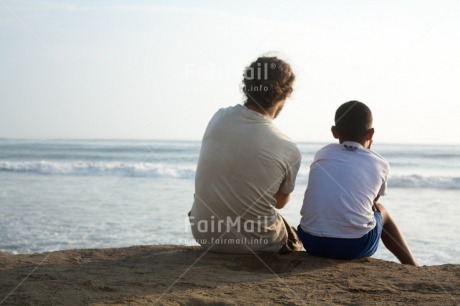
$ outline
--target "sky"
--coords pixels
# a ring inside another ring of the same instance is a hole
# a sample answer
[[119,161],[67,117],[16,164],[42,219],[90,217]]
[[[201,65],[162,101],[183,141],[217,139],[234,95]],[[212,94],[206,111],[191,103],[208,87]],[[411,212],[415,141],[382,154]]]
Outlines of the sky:
[[296,141],[323,142],[334,141],[330,133],[335,110],[343,102],[356,99],[365,103],[373,110],[375,132],[374,143],[429,144],[460,144],[457,121],[460,111],[460,3],[456,0],[372,1],[366,0],[278,1],[85,1],[0,0],[0,138],[55,138],[200,140],[211,117],[220,108],[242,103],[241,82],[244,68],[261,55],[275,55],[290,63],[296,75],[294,91],[275,123],[282,131]]

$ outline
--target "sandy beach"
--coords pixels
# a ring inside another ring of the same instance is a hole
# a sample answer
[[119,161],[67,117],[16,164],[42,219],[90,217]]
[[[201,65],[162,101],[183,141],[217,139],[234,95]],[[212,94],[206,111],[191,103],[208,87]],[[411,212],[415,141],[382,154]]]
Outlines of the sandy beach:
[[253,255],[228,255],[209,252],[199,247],[165,246],[138,246],[126,248],[70,250],[48,253],[25,255],[12,255],[0,252],[0,300],[2,305],[152,305],[226,305],[249,304],[295,305],[314,304],[351,304],[355,305],[382,304],[402,305],[419,304],[457,305],[460,298],[460,265],[429,266],[420,268],[374,259],[365,259],[349,261],[340,261],[313,257],[301,252],[284,255],[271,254]]

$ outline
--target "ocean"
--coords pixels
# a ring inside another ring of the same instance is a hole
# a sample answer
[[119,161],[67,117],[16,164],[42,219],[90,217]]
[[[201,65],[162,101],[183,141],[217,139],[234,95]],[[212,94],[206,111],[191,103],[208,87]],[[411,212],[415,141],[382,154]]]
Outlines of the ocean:
[[[23,140],[1,139],[0,144],[0,251],[18,254],[81,248],[103,248],[139,245],[174,244],[196,245],[191,235],[187,214],[192,205],[194,189],[194,177],[201,142],[187,141],[114,140]],[[434,265],[450,263],[460,264],[460,239],[455,236],[460,233],[460,209],[456,201],[460,196],[460,146],[432,145],[392,145],[375,143],[372,148],[389,161],[391,166],[388,194],[379,201],[385,205],[401,228],[417,260],[423,265]],[[307,181],[309,167],[315,152],[325,144],[315,143],[299,143],[303,158],[295,189],[290,202],[280,212],[292,225],[297,226],[300,219],[299,213]],[[398,262],[396,258],[381,245],[374,257]]]

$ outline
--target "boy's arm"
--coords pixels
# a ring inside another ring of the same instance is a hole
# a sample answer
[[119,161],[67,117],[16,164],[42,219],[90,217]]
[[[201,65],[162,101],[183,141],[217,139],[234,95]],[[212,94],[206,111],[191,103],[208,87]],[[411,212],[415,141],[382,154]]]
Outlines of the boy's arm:
[[380,197],[380,195],[376,195],[378,196],[374,199],[372,209],[374,210],[372,211],[377,211],[381,212],[377,204],[377,202]]

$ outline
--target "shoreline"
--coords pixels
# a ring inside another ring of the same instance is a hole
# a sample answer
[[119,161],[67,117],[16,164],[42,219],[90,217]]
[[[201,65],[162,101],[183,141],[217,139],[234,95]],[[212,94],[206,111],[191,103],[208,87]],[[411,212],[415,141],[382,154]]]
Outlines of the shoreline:
[[204,248],[192,246],[160,245],[156,246],[137,246],[122,248],[68,250],[44,253],[12,255],[0,252],[0,300],[6,305],[43,305],[47,304],[100,305],[108,304],[127,305],[145,304],[172,305],[206,305],[267,304],[288,304],[292,305],[315,304],[421,304],[457,305],[460,299],[460,265],[447,264],[436,266],[414,267],[372,258],[345,261],[313,257],[303,252],[282,255],[274,254],[238,255],[207,252]]

